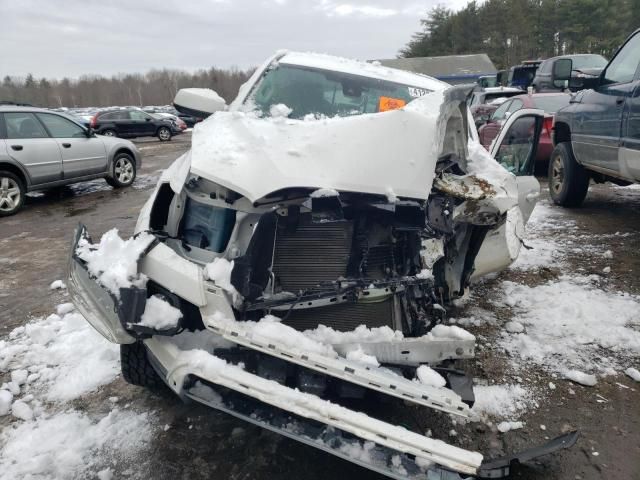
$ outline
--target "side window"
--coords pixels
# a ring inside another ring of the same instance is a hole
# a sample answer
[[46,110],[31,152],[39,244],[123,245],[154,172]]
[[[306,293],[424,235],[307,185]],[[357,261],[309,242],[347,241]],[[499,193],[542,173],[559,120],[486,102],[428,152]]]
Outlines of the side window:
[[13,112],[11,113],[5,113],[4,116],[7,133],[7,138],[12,139],[48,138],[48,135],[41,124],[32,113]]
[[143,121],[150,117],[148,115],[141,111],[136,110],[132,110],[128,112],[131,119],[137,121]]
[[514,113],[516,111],[521,109],[523,105],[522,101],[518,99],[513,99],[515,100],[512,100],[510,105],[507,110],[507,113],[510,114]]
[[538,119],[534,116],[524,116],[515,120],[504,137],[495,157],[496,161],[510,172],[516,175],[532,175],[530,166],[533,162],[532,156],[533,150],[537,143],[536,132]]
[[78,125],[60,116],[52,114],[42,114],[40,113],[36,115],[44,124],[53,138],[82,138],[86,136],[84,129]]
[[636,34],[623,48],[611,62],[607,68],[605,74],[605,83],[627,83],[632,81],[640,63],[640,34]]
[[506,101],[495,110],[491,117],[491,120],[498,121],[504,119],[507,111],[511,104],[511,101]]

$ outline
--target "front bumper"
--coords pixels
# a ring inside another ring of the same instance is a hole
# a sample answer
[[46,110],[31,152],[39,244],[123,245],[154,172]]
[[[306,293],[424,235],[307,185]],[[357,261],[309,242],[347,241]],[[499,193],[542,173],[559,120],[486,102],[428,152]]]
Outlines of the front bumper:
[[[243,371],[209,368],[206,360],[215,358],[212,352],[188,350],[186,346],[178,346],[171,338],[154,337],[144,341],[150,361],[165,383],[182,398],[192,400],[362,466],[386,476],[400,480],[460,480],[471,477],[484,479],[504,478],[510,475],[514,466],[574,445],[578,437],[578,432],[571,432],[551,440],[543,445],[497,459],[482,461],[482,455],[428,438],[387,423],[344,409],[338,412],[308,404],[292,401],[290,388]],[[365,455],[353,455],[353,452],[369,452]],[[216,336],[210,332],[202,332],[206,335]]]

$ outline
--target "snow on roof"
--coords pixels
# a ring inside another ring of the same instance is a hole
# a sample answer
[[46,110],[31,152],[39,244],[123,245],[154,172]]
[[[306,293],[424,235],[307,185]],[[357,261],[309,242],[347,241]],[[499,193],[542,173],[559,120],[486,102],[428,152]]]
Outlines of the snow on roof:
[[447,84],[429,76],[389,67],[383,66],[378,62],[368,62],[323,54],[316,53],[288,52],[278,60],[282,64],[301,66],[336,71],[344,73],[363,76],[427,89],[433,91],[442,90],[448,87]]
[[460,76],[477,76],[496,73],[496,69],[490,58],[485,54],[473,54],[469,55],[455,55],[432,57],[419,57],[407,58],[385,59],[380,60],[381,64],[391,67],[404,69],[410,71],[441,78]]

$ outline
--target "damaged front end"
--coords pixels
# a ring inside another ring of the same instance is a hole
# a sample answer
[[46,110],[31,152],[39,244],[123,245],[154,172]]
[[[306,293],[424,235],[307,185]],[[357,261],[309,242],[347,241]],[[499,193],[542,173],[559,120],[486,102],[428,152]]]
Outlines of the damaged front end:
[[[563,437],[540,449],[484,463],[482,455],[445,444],[336,404],[342,399],[363,400],[390,398],[469,419],[474,399],[471,379],[456,368],[455,361],[474,358],[475,338],[466,331],[444,324],[447,304],[464,295],[479,264],[484,272],[504,269],[517,253],[512,241],[508,255],[481,258],[486,239],[515,238],[523,217],[513,216],[518,202],[511,176],[496,165],[492,176],[483,175],[468,150],[468,118],[463,90],[455,89],[426,96],[402,110],[366,117],[294,122],[270,121],[235,113],[216,115],[206,122],[217,134],[203,128],[194,132],[193,149],[164,173],[154,193],[141,212],[135,235],[153,238],[141,248],[133,269],[137,282],[116,290],[105,288],[87,256],[78,254],[80,243],[91,243],[83,226],[78,229],[71,253],[69,289],[78,308],[102,335],[116,343],[144,342],[150,363],[169,387],[181,395],[359,464],[393,478],[458,479],[460,474],[492,478],[508,475],[510,464],[571,445],[576,434]],[[147,317],[152,297],[179,315],[176,324],[154,327]],[[429,364],[443,379],[442,385],[425,385],[416,380],[418,368]],[[382,144],[373,141],[392,128],[394,135]]]

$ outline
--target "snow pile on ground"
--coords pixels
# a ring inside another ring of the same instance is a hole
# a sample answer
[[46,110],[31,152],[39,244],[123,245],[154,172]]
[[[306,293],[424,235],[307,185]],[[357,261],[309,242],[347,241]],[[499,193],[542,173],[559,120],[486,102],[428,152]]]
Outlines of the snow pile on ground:
[[625,374],[627,375],[635,381],[640,383],[640,371],[632,367],[630,367],[625,370]]
[[523,422],[518,421],[508,422],[510,421],[506,421],[499,423],[497,426],[498,431],[502,433],[505,433],[509,431],[523,428],[524,425]]
[[87,263],[88,271],[106,288],[119,299],[119,289],[134,286],[142,287],[146,282],[146,278],[138,273],[137,268],[138,259],[154,240],[154,236],[146,232],[126,240],[121,239],[116,228],[105,233],[97,245],[91,243],[86,239],[81,239],[76,250],[77,255]]
[[562,373],[572,370],[606,373],[620,368],[619,358],[640,356],[640,298],[622,293],[610,293],[602,290],[593,284],[595,277],[579,276],[562,276],[558,280],[532,287],[508,281],[501,283],[502,296],[495,302],[500,306],[508,306],[514,313],[514,319],[524,327],[524,332],[505,335],[499,342],[504,349],[515,358],[525,360]]
[[8,341],[0,341],[0,370],[12,371],[12,383],[21,385],[20,391],[27,392],[42,393],[45,399],[51,401],[66,401],[92,391],[100,386],[111,382],[119,373],[119,355],[117,345],[110,343],[93,330],[81,314],[70,312],[62,316],[53,314],[12,330]]
[[177,327],[179,321],[182,317],[181,311],[171,305],[166,301],[155,295],[147,299],[144,311],[141,317],[139,324],[140,325],[156,329],[157,330],[165,330]]
[[509,419],[514,420],[529,409],[537,406],[537,403],[532,393],[520,385],[516,384],[507,384],[503,385],[494,385],[486,386],[478,385],[474,387],[475,402],[472,409],[472,413],[479,419],[486,420],[490,418],[505,419]]
[[524,240],[525,247],[521,248],[518,258],[510,267],[521,270],[536,270],[542,267],[557,266],[562,263],[566,254],[567,245],[564,238],[558,238],[563,234],[576,229],[575,221],[567,218],[556,208],[551,207],[547,202],[538,202],[526,226],[526,234]]
[[151,439],[152,432],[151,417],[148,413],[139,414],[132,412],[115,409],[101,419],[94,419],[81,412],[71,410],[56,414],[45,414],[32,421],[5,428],[0,434],[0,444],[2,448],[0,455],[0,479],[36,478],[58,479],[79,478],[93,478],[90,472],[100,466],[101,454],[106,450],[117,450],[125,456],[133,455]]
[[57,306],[57,313],[16,328],[0,343],[0,374],[10,380],[0,386],[0,416],[11,414],[11,421],[5,424],[0,433],[0,479],[34,478],[45,479],[93,478],[93,472],[108,463],[136,455],[151,439],[153,424],[151,415],[116,409],[107,414],[91,415],[70,409],[67,403],[114,380],[119,373],[119,361],[118,347],[103,338],[67,303]]

